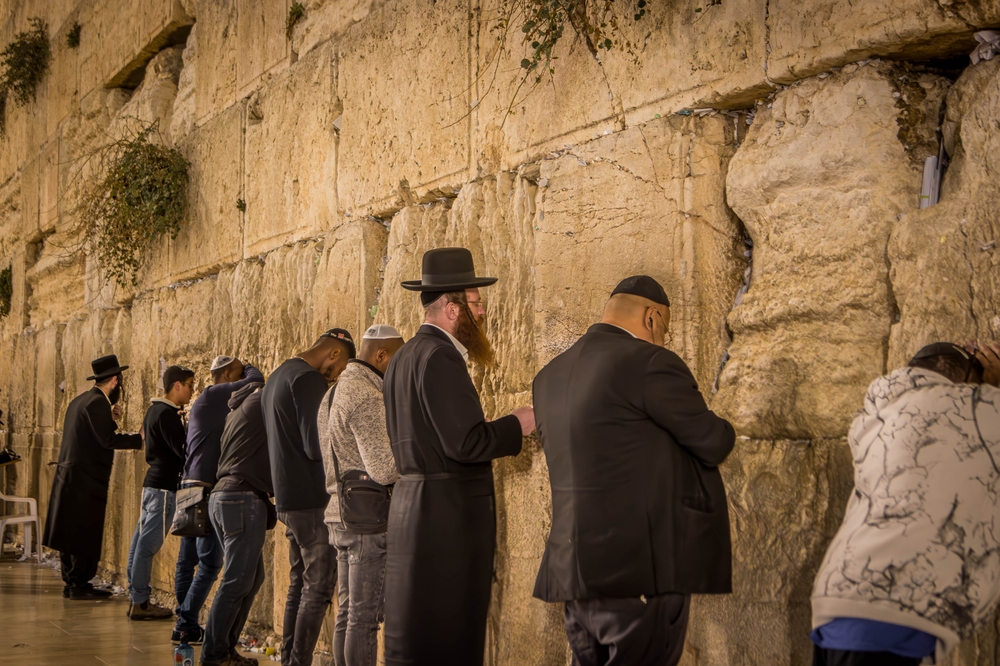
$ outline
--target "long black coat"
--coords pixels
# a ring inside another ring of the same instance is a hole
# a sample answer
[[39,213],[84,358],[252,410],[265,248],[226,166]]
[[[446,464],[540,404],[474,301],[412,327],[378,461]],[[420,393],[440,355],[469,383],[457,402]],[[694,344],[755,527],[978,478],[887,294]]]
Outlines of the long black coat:
[[534,379],[533,396],[538,431],[544,446],[552,488],[553,522],[534,590],[535,597],[551,602],[597,598],[621,598],[668,593],[722,593],[731,591],[731,548],[726,493],[717,467],[734,447],[735,435],[732,425],[709,410],[688,367],[674,352],[637,339],[621,328],[597,323],[567,351],[552,360]]
[[514,415],[486,423],[479,399],[462,357],[443,331],[425,324],[395,355],[387,371],[383,387],[389,437],[401,477],[395,486],[388,523],[385,589],[385,644],[387,665],[474,665],[482,663],[495,550],[495,503],[491,459],[520,453],[522,439],[519,423]]
[[58,465],[52,489],[42,541],[44,545],[59,551],[96,560],[100,558],[110,477],[116,449],[141,449],[143,440],[139,434],[117,434],[117,425],[113,419],[109,401],[101,389],[95,387],[76,397],[69,405],[65,419]]

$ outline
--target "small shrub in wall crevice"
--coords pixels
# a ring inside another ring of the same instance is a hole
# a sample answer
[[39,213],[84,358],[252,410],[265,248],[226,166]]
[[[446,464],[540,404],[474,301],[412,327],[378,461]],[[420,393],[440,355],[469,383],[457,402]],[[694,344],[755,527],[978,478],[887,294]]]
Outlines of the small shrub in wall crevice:
[[[8,96],[21,107],[36,99],[37,84],[42,80],[52,58],[51,49],[47,35],[47,25],[42,19],[35,17],[28,20],[32,28],[16,35],[0,54],[0,107],[0,111],[5,111]],[[4,120],[0,119],[0,133],[5,125]]]
[[157,124],[140,124],[137,128],[126,130],[125,136],[99,151],[96,175],[84,186],[79,215],[88,224],[88,235],[94,245],[98,261],[109,281],[113,278],[124,289],[136,284],[138,271],[158,239],[165,236],[176,239],[184,215],[187,201],[188,173],[189,164],[179,151],[150,141],[151,137],[158,137]]

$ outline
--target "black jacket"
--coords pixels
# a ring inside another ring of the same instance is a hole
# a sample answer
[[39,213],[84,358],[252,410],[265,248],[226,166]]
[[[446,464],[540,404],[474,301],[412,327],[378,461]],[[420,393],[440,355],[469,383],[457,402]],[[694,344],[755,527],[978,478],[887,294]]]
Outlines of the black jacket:
[[110,477],[116,449],[140,449],[143,445],[141,435],[116,433],[117,425],[113,419],[108,399],[99,388],[95,387],[78,396],[69,404],[64,423],[59,461],[52,488],[42,543],[46,546],[59,551],[96,560],[100,558]]
[[511,415],[487,423],[465,361],[444,332],[425,324],[393,357],[383,383],[388,434],[400,474],[390,506],[385,584],[385,646],[387,664],[458,664],[472,666],[482,663],[494,560],[495,532],[495,504],[491,459],[520,453],[522,440],[519,422]]
[[221,454],[217,477],[216,490],[251,489],[256,492],[271,495],[273,491],[266,432],[261,406],[262,384],[254,382],[233,393],[228,403],[231,411],[227,418],[221,440]]
[[621,328],[597,323],[569,349],[545,366],[534,379],[533,396],[537,425],[547,459],[552,490],[553,514],[552,525],[533,595],[550,602],[596,598],[619,598],[668,593],[722,593],[731,591],[731,550],[727,500],[718,466],[734,447],[735,435],[732,425],[709,410],[686,363],[671,351],[640,340]]
[[146,459],[149,468],[144,479],[143,487],[175,491],[178,487],[184,463],[186,433],[179,414],[179,408],[161,400],[154,400],[146,413],[144,420]]

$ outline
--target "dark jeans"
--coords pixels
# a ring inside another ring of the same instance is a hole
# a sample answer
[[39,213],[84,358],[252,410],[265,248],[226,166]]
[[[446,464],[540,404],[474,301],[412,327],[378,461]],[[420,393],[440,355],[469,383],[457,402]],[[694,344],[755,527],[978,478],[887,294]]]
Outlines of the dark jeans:
[[917,666],[922,663],[923,659],[903,657],[889,652],[867,652],[824,649],[814,645],[812,666]]
[[224,567],[220,584],[208,617],[201,657],[203,661],[223,661],[238,645],[240,635],[249,615],[253,601],[264,580],[263,548],[266,534],[267,509],[263,501],[253,492],[222,492],[211,494],[209,500],[210,517],[224,551]]
[[282,666],[311,666],[314,650],[327,608],[331,603],[336,588],[337,570],[336,550],[329,542],[329,532],[324,520],[325,508],[278,512],[278,517],[286,527],[286,535],[289,541],[290,581],[285,608],[281,660]]
[[336,666],[377,666],[377,633],[384,614],[384,583],[386,563],[386,534],[364,535],[346,531],[339,526],[332,526],[332,536],[337,550],[338,572],[338,607],[334,645],[334,659]]
[[572,666],[675,666],[682,656],[689,614],[690,595],[665,594],[647,598],[597,599],[566,602],[564,612],[567,637],[573,653]]
[[61,571],[61,577],[64,582],[66,589],[91,587],[90,580],[96,575],[98,567],[98,560],[87,557],[83,557],[60,551]]
[[178,602],[176,631],[187,633],[199,627],[199,613],[223,565],[223,550],[218,538],[214,532],[205,537],[182,537],[175,573],[175,591]]

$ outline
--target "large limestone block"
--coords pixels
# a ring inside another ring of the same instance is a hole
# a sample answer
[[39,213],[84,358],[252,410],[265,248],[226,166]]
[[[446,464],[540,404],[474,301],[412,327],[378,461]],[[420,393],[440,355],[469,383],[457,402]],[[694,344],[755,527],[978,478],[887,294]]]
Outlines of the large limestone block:
[[176,46],[165,49],[155,56],[147,65],[144,78],[127,103],[123,105],[111,127],[112,136],[119,136],[123,125],[131,127],[137,126],[136,121],[149,124],[158,123],[158,131],[169,146],[173,110],[178,88],[178,81],[183,65],[182,55],[183,47]]
[[246,135],[244,175],[246,201],[244,251],[245,256],[254,256],[282,244],[315,236],[343,220],[337,213],[337,138],[333,123],[341,111],[336,99],[335,63],[332,46],[322,46],[273,79],[249,101]]
[[194,20],[185,12],[179,0],[143,0],[139,2],[120,3],[115,0],[96,0],[95,2],[82,4],[79,21],[84,26],[79,47],[80,69],[80,93],[85,94],[100,87],[124,87],[133,88],[140,82],[146,64],[164,48],[184,41]]
[[661,281],[671,301],[671,338],[668,345],[690,364],[704,392],[710,390],[727,339],[723,325],[744,268],[739,224],[724,203],[723,188],[726,168],[734,149],[733,122],[724,116],[699,119],[671,116],[591,142],[541,163],[535,236],[536,356],[540,366],[566,349],[601,317],[602,309],[615,284],[629,275],[648,274]]
[[255,89],[262,75],[287,62],[289,51],[289,42],[286,36],[285,24],[291,4],[291,0],[272,0],[264,3],[259,0],[237,0],[236,47],[240,56],[236,60],[236,88],[238,96],[245,96]]
[[49,431],[62,428],[62,424],[58,419],[62,399],[59,387],[63,377],[60,354],[52,352],[60,348],[65,326],[56,324],[39,331],[35,338],[38,349],[36,353],[35,378],[36,386],[35,423],[36,429]]
[[828,78],[814,78],[778,93],[770,105],[759,107],[754,123],[731,164],[727,184],[728,203],[743,221],[754,245],[749,290],[728,318],[734,339],[713,406],[733,421],[740,434],[770,438],[844,435],[870,381],[885,370],[889,327],[896,310],[889,283],[886,250],[889,233],[898,216],[916,209],[924,157],[935,153],[934,130],[946,85],[940,78],[881,65],[851,66]]
[[222,0],[217,2],[198,3],[198,29],[195,34],[197,55],[194,61],[195,101],[195,116],[199,125],[236,103],[238,45],[237,18],[237,0]]
[[738,438],[734,452],[721,467],[728,494],[733,544],[733,594],[694,597],[688,637],[688,653],[696,656],[696,666],[797,666],[810,663],[811,645],[808,636],[811,629],[810,597],[813,580],[828,545],[839,526],[852,486],[853,475],[849,449],[843,439],[823,439],[811,441],[760,441]]
[[890,276],[900,312],[899,321],[893,325],[889,358],[891,368],[903,365],[922,346],[934,341],[979,339],[985,342],[1000,339],[1000,248],[1000,226],[994,213],[1000,197],[1000,189],[993,175],[1000,166],[996,153],[1000,146],[996,131],[997,105],[1000,100],[1000,61],[994,60],[968,68],[948,95],[945,128],[946,145],[950,150],[952,162],[946,174],[939,204],[909,213],[896,224],[889,248]]
[[906,60],[925,60],[968,53],[975,43],[971,36],[975,30],[993,26],[1000,22],[1000,4],[992,0],[984,2],[938,2],[934,0],[868,0],[859,3],[848,0],[816,0],[806,3],[795,0],[771,0],[768,5],[768,74],[773,81],[787,83],[848,63],[876,56],[885,56]]
[[292,32],[292,50],[301,57],[324,42],[340,38],[350,27],[366,18],[375,9],[389,0],[308,0],[302,3],[305,8],[305,15],[295,25]]
[[470,142],[469,11],[467,3],[456,0],[444,0],[434,3],[391,2],[385,5],[349,30],[341,43],[338,91],[343,104],[338,188],[341,211],[353,213],[396,211],[402,206],[434,195],[437,188],[450,192],[468,178]]

